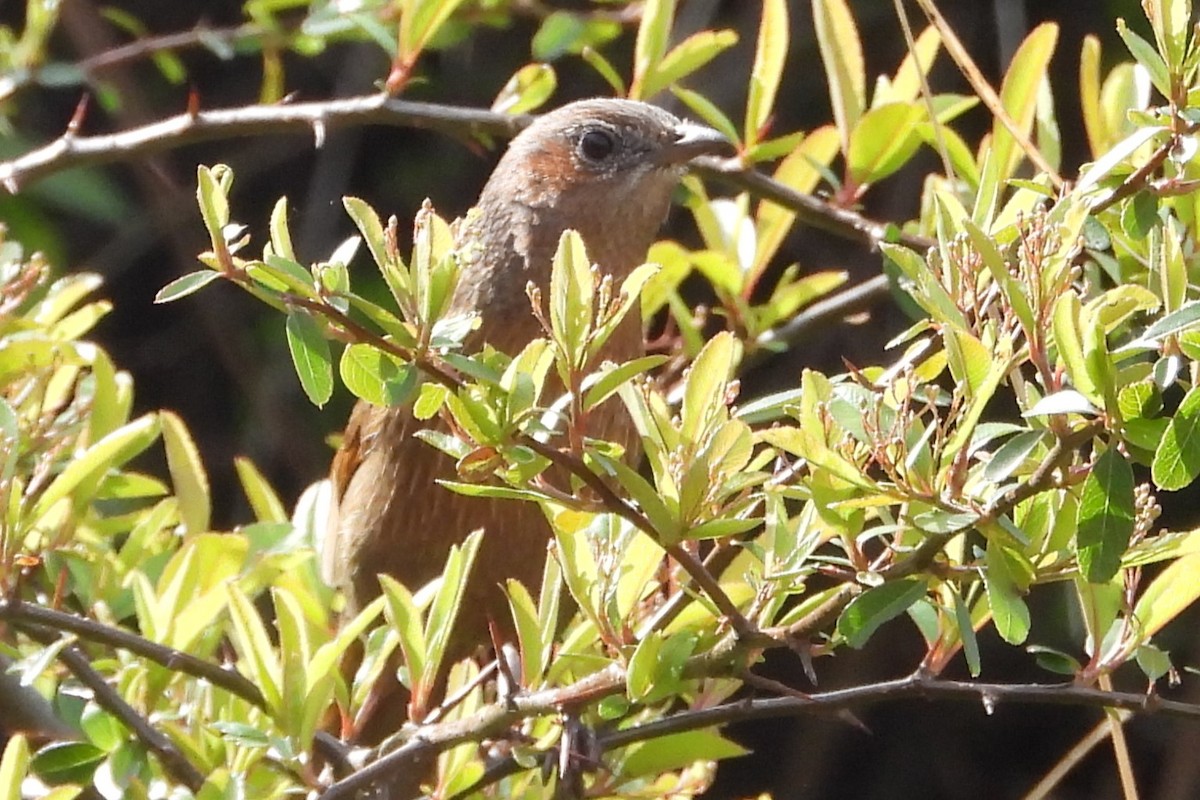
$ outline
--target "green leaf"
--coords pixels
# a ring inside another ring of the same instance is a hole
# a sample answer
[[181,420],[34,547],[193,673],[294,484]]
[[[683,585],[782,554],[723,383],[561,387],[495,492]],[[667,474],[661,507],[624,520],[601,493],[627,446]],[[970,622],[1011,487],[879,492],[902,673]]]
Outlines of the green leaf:
[[895,265],[903,275],[915,284],[910,291],[913,297],[936,321],[948,324],[954,328],[965,329],[969,327],[962,313],[948,293],[933,274],[923,257],[906,247],[891,243],[883,242],[878,246],[888,262]]
[[435,482],[447,489],[463,496],[479,498],[487,498],[535,502],[546,500],[548,496],[533,490],[505,486],[477,483],[468,483],[439,479]]
[[730,30],[705,30],[693,34],[670,50],[641,86],[642,97],[651,97],[699,69],[721,53],[733,46],[737,41],[737,34]]
[[1038,645],[1030,645],[1026,647],[1026,651],[1034,656],[1038,665],[1044,669],[1057,674],[1072,676],[1077,675],[1081,667],[1077,659],[1066,653],[1046,646]]
[[1150,235],[1150,231],[1159,220],[1158,213],[1158,201],[1156,196],[1148,191],[1140,191],[1122,206],[1120,219],[1122,228],[1127,236],[1134,239],[1145,239]]
[[846,0],[812,0],[813,20],[819,48],[825,70],[836,126],[840,134],[843,152],[849,152],[850,138],[866,106],[865,70],[861,44],[856,25]]
[[651,355],[635,359],[617,366],[603,368],[584,382],[584,410],[589,411],[607,399],[623,385],[636,376],[660,366],[669,359],[664,355]]
[[283,698],[281,693],[282,669],[266,628],[253,602],[235,582],[228,582],[225,587],[228,597],[228,606],[232,622],[234,646],[240,657],[243,671],[261,691],[271,713],[277,715],[283,711]]
[[1133,284],[1126,284],[1107,290],[1098,297],[1092,299],[1084,307],[1084,318],[1093,319],[1101,324],[1105,333],[1110,333],[1137,313],[1158,310],[1162,303],[1155,294],[1144,287]]
[[312,316],[303,311],[292,310],[287,314],[286,335],[294,366],[303,388],[310,401],[320,408],[331,398],[333,388],[332,361],[329,344],[324,338],[320,327]]
[[846,160],[853,182],[860,185],[878,182],[900,169],[915,153],[921,142],[916,130],[916,125],[925,119],[925,111],[921,106],[905,103],[891,103],[873,108],[863,114],[851,132]]
[[[907,52],[891,82],[889,94],[882,101],[914,102],[919,98],[922,85],[921,74],[927,75],[932,67],[942,43],[940,32],[932,25],[928,25],[917,37],[914,42],[914,47]],[[881,103],[878,92],[872,102]]]
[[401,14],[398,41],[400,57],[412,60],[427,47],[464,0],[417,0],[406,5],[405,13]]
[[1124,19],[1117,18],[1117,32],[1137,62],[1143,66],[1155,87],[1164,98],[1171,98],[1171,82],[1167,66],[1162,57],[1149,42],[1133,31],[1129,29]]
[[[40,749],[30,764],[33,771],[50,783],[90,783],[95,770],[107,756],[106,752],[87,742],[56,742]],[[8,751],[6,747],[5,760],[8,756]]]
[[89,703],[85,708],[80,720],[80,726],[90,742],[101,749],[110,753],[118,749],[126,740],[126,732],[122,723],[114,716],[94,703]]
[[508,579],[505,588],[520,647],[522,672],[520,685],[522,689],[536,688],[540,682],[546,666],[546,637],[553,637],[553,630],[543,631],[537,608],[528,590],[519,580]]
[[1104,118],[1100,109],[1101,82],[1100,78],[1101,42],[1094,34],[1089,34],[1084,37],[1081,48],[1080,65],[1080,101],[1085,130],[1091,153],[1095,157],[1103,151],[1109,142],[1109,134],[1104,125]]
[[725,136],[730,142],[736,144],[740,142],[736,128],[727,116],[715,104],[699,93],[677,86],[671,86],[671,91],[677,97],[694,113],[699,116],[702,120]]
[[1134,528],[1135,513],[1134,478],[1131,466],[1116,448],[1110,446],[1096,461],[1082,488],[1077,520],[1077,547],[1079,563],[1084,577],[1091,583],[1107,583],[1117,572]]
[[1104,399],[1099,388],[1094,381],[1088,369],[1088,361],[1083,342],[1082,318],[1082,308],[1078,295],[1069,291],[1060,296],[1054,307],[1053,316],[1054,341],[1072,384],[1083,395],[1094,405],[1103,407]]
[[924,578],[906,578],[886,583],[868,590],[854,599],[844,610],[837,621],[837,632],[846,639],[848,645],[856,650],[862,648],[877,629],[886,622],[899,616],[926,594],[928,587]]
[[1157,681],[1168,674],[1172,669],[1172,664],[1168,653],[1152,645],[1146,644],[1136,648],[1135,659],[1139,667],[1151,682]]
[[344,207],[361,234],[395,301],[401,308],[406,308],[412,294],[411,280],[406,270],[389,253],[384,227],[377,214],[369,204],[358,198],[346,197],[342,199]]
[[972,398],[985,388],[992,363],[992,352],[970,332],[963,329],[954,328],[943,332],[950,370],[955,381],[962,386],[968,399]]
[[994,483],[1000,483],[1007,479],[1016,471],[1041,443],[1045,435],[1045,430],[1026,430],[1016,434],[996,450],[984,470],[983,478]]
[[109,470],[120,466],[142,452],[160,435],[160,423],[156,414],[147,414],[112,432],[73,459],[39,496],[30,515],[31,520],[36,521],[43,517],[51,507],[83,485],[98,481]]
[[411,398],[418,385],[418,372],[412,365],[403,363],[390,354],[366,343],[354,343],[344,348],[339,364],[339,372],[346,387],[356,396],[376,406],[389,407],[403,404]]
[[[1031,130],[1036,111],[1039,87],[1044,78],[1057,41],[1058,27],[1055,23],[1043,23],[1028,34],[1012,58],[1001,87],[1000,98],[1003,106],[1017,129],[1027,135]],[[996,119],[993,124],[991,157],[1002,181],[1011,177],[1022,155],[1015,138],[1001,120]]]
[[1166,432],[1155,453],[1152,464],[1152,478],[1158,488],[1169,491],[1181,489],[1192,483],[1200,473],[1200,387],[1193,387],[1186,395],[1168,426]]
[[[838,152],[838,135],[834,127],[826,125],[814,130],[788,155],[780,162],[774,174],[774,179],[802,193],[811,193],[817,186],[821,178],[821,167],[827,166]],[[764,200],[759,205],[756,217],[757,236],[755,257],[751,269],[752,276],[760,274],[773,259],[793,225],[796,217],[796,211]]]
[[1138,621],[1136,643],[1145,642],[1200,598],[1200,553],[1185,556],[1169,564],[1152,581],[1135,604],[1132,616]]
[[215,251],[224,244],[224,228],[229,222],[229,210],[227,192],[233,175],[225,165],[217,165],[211,168],[201,165],[198,169],[197,195],[202,218],[207,229]]
[[1185,61],[1188,35],[1192,28],[1192,0],[1155,0],[1142,5],[1149,18],[1159,52],[1162,56],[1170,74],[1174,75],[1182,72]]
[[581,53],[587,49],[601,46],[620,35],[622,28],[618,22],[569,11],[553,11],[543,19],[531,42],[531,49],[534,58],[539,61],[553,61],[568,53]]
[[639,701],[647,697],[654,688],[659,654],[664,642],[664,634],[660,631],[653,631],[639,642],[629,662],[626,681],[627,695],[631,701]]
[[758,143],[760,133],[771,116],[789,47],[790,27],[786,0],[764,0],[754,60],[751,72],[745,119],[745,139],[747,143]]
[[428,645],[421,613],[408,589],[389,575],[381,574],[378,576],[386,603],[386,610],[388,622],[397,634],[410,680],[409,689],[417,693],[427,671],[427,664],[431,654]]
[[1181,306],[1155,321],[1139,338],[1140,342],[1149,343],[1156,342],[1162,339],[1191,329],[1200,324],[1200,301],[1192,301]]
[[187,533],[198,534],[208,530],[211,511],[211,502],[208,478],[203,466],[198,448],[182,420],[174,413],[162,411],[160,417],[164,446],[175,495],[178,500],[180,513]]
[[19,733],[12,736],[6,744],[0,764],[0,800],[22,800],[21,785],[29,770],[30,754],[28,743],[25,735]]
[[1028,636],[1031,622],[1029,610],[1022,597],[1015,578],[1016,566],[1009,563],[1012,558],[992,537],[987,543],[987,555],[984,579],[992,617],[998,633],[1006,642],[1016,645],[1022,644]]
[[1161,134],[1165,134],[1169,129],[1159,126],[1139,127],[1105,153],[1097,158],[1092,164],[1082,171],[1076,183],[1075,192],[1080,195],[1093,188],[1110,175],[1119,166],[1145,144]]
[[627,92],[626,84],[612,64],[597,50],[591,47],[584,47],[580,56],[605,80],[618,96],[625,96]]
[[423,684],[430,688],[446,652],[447,644],[465,594],[467,583],[484,534],[481,528],[470,533],[462,543],[451,548],[442,577],[442,582],[430,607],[426,628],[426,639],[429,645],[429,657],[422,674]]
[[287,522],[289,518],[284,505],[267,480],[254,463],[245,457],[240,456],[235,458],[234,463],[243,490],[258,522]]
[[287,213],[287,197],[280,197],[272,209],[270,220],[270,240],[272,249],[274,253],[290,261],[295,262],[296,258],[288,226]]
[[221,277],[220,273],[215,271],[206,269],[193,272],[175,279],[159,290],[154,299],[154,303],[159,304],[169,303],[187,296],[201,289],[208,284]]
[[745,748],[723,737],[716,730],[698,730],[658,737],[629,747],[620,763],[620,775],[626,779],[644,776],[657,777],[668,771],[682,768],[700,761],[714,761],[738,757],[748,752]]
[[633,74],[634,78],[629,93],[631,99],[648,100],[649,96],[642,87],[660,63],[666,53],[670,34],[675,14],[676,0],[648,0],[643,6],[634,49]]
[[1065,389],[1046,396],[1037,401],[1034,405],[1021,415],[1026,418],[1072,413],[1084,415],[1094,415],[1098,413],[1098,409],[1083,395],[1079,392],[1071,389]]
[[974,628],[970,611],[959,592],[954,586],[950,585],[949,589],[954,601],[955,622],[957,626],[959,637],[962,643],[964,656],[970,673],[972,677],[978,677],[981,672],[981,660],[978,641]]
[[562,234],[553,261],[550,305],[551,326],[557,342],[568,362],[570,368],[581,368],[593,320],[593,297],[595,282],[590,262],[581,236],[576,231],[568,230]]
[[557,76],[552,66],[542,63],[534,63],[522,67],[512,76],[501,90],[492,104],[492,111],[514,115],[527,113],[541,107],[550,97],[557,87]]
[[740,346],[736,338],[729,332],[721,332],[708,341],[690,367],[685,385],[681,416],[680,436],[686,442],[699,442],[708,428],[726,411],[728,385],[740,357]]

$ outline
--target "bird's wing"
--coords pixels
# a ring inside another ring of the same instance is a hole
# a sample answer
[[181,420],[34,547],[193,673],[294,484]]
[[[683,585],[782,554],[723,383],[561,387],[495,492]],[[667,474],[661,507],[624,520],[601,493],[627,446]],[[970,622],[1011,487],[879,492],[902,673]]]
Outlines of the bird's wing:
[[345,554],[360,547],[359,539],[368,533],[385,514],[387,500],[392,496],[397,478],[392,450],[398,442],[406,441],[414,422],[410,407],[379,408],[361,400],[353,408],[344,433],[342,443],[332,461],[330,475],[333,492],[328,530],[323,542],[322,555],[322,576],[331,586],[346,586],[350,564]]

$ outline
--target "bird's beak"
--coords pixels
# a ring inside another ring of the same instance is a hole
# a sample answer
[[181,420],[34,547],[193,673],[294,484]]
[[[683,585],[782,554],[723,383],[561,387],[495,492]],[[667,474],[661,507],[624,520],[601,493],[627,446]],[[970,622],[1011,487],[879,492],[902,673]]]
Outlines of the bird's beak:
[[662,157],[665,164],[674,165],[682,165],[697,157],[706,155],[717,156],[733,154],[733,146],[726,137],[714,129],[684,119],[675,129],[676,139],[663,148]]

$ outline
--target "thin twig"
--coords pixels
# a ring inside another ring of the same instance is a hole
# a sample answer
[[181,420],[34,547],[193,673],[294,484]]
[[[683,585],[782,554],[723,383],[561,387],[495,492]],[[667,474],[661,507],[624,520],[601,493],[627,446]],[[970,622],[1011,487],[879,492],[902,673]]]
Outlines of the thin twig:
[[[1021,800],[1045,800],[1072,769],[1076,766],[1100,744],[1109,738],[1111,730],[1109,720],[1106,718],[1099,723],[1073,747],[1057,761],[1052,768]],[[1132,711],[1122,709],[1117,712],[1122,722],[1126,721],[1133,715]]]
[[90,619],[15,599],[0,602],[0,618],[19,625],[35,625],[61,632],[69,632],[87,641],[127,650],[171,670],[184,673],[205,680],[261,708],[265,708],[266,703],[259,689],[241,674],[182,651],[153,642],[134,633],[100,623]]
[[[69,644],[59,651],[57,657],[79,681],[90,689],[97,703],[121,722],[152,752],[156,755],[172,778],[185,786],[193,793],[198,793],[204,782],[204,776],[184,755],[167,736],[156,729],[123,698],[91,665],[87,657],[77,645]],[[53,644],[59,637],[59,632],[38,625],[23,622],[13,624],[34,639],[47,646]]]
[[890,282],[887,275],[878,275],[819,300],[786,322],[760,335],[754,342],[754,348],[742,360],[738,370],[743,374],[762,364],[772,357],[780,347],[788,348],[802,343],[813,332],[823,330],[846,317],[872,308],[888,295]]
[[476,741],[487,735],[501,730],[522,719],[534,716],[559,713],[560,709],[584,704],[624,690],[625,672],[619,665],[613,664],[568,686],[545,690],[527,695],[518,695],[484,707],[464,719],[421,726],[411,739],[393,751],[348,777],[332,785],[320,796],[320,800],[336,800],[355,797],[358,792],[402,772],[412,764],[463,742]]
[[1063,188],[1064,180],[1030,139],[1026,132],[1022,131],[1004,107],[1003,101],[984,76],[952,28],[942,15],[932,0],[917,0],[917,3],[940,34],[947,52],[987,109],[1004,126],[1033,165],[1048,176],[1056,188]]
[[795,212],[797,220],[803,224],[876,249],[880,243],[893,241],[923,252],[936,243],[925,237],[904,232],[892,223],[875,220],[801,192],[756,170],[745,168],[736,160],[705,157],[694,160],[691,164],[692,171],[704,178],[711,179],[745,191]]

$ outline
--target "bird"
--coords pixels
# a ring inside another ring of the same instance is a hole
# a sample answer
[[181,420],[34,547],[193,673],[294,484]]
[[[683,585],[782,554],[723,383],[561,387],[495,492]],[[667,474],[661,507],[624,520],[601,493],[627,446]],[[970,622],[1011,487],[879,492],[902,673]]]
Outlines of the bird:
[[[548,296],[553,256],[565,229],[580,233],[591,261],[618,281],[642,263],[669,210],[672,194],[688,163],[699,156],[725,154],[732,146],[721,133],[645,102],[622,99],[588,99],[569,103],[542,115],[514,137],[458,231],[457,247],[472,254],[464,265],[451,302],[451,313],[477,313],[482,321],[464,345],[470,351],[487,344],[512,356],[544,332],[532,310],[526,284],[536,285]],[[360,400],[352,411],[331,468],[335,510],[321,547],[323,577],[346,597],[345,614],[353,614],[380,594],[379,574],[387,574],[414,591],[441,574],[449,550],[477,528],[485,531],[456,624],[455,641],[487,643],[489,618],[505,626],[509,607],[500,586],[514,578],[534,592],[540,580],[551,530],[537,504],[460,496],[434,484],[437,479],[456,479],[454,461],[412,435],[431,423],[416,421],[409,406],[380,407]],[[638,452],[632,424],[613,402],[588,415],[588,436],[626,443],[628,453]],[[640,320],[633,311],[606,345],[601,358],[620,362],[644,353]]]

